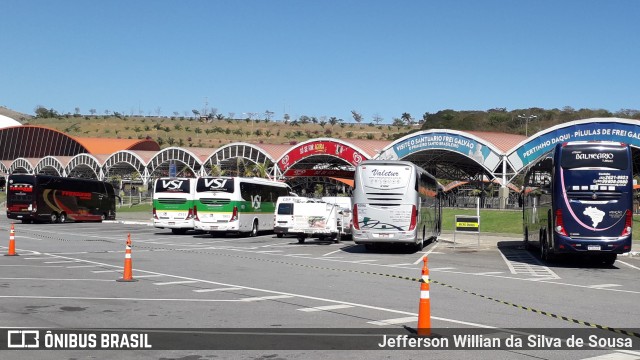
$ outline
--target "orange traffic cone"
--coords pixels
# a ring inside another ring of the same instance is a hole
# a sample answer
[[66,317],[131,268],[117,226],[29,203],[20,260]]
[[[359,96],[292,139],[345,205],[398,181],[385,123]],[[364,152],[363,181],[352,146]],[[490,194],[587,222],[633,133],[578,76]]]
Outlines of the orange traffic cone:
[[129,233],[127,238],[125,255],[124,268],[123,278],[115,280],[121,282],[132,282],[137,281],[137,279],[133,279],[132,272],[131,246],[131,238]]
[[11,223],[9,240],[9,244],[8,253],[4,255],[7,256],[15,256],[19,255],[15,252],[15,236],[14,223]]
[[427,265],[428,258],[425,255],[424,260],[424,264],[422,269],[422,273],[420,289],[420,297],[418,317],[418,327],[417,331],[418,335],[424,335],[428,336],[431,335],[431,316],[430,312],[429,275],[429,271]]

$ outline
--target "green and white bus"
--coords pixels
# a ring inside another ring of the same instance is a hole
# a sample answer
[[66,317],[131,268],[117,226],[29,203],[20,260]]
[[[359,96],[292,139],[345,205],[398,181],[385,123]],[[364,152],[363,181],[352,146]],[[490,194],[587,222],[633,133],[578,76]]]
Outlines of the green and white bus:
[[289,186],[283,183],[260,178],[228,177],[203,177],[197,179],[194,202],[194,228],[212,233],[218,232],[225,233],[247,233],[251,236],[256,236],[259,230],[273,230],[273,220],[277,199],[281,196],[288,196],[290,192]]
[[167,228],[171,229],[174,234],[184,234],[195,227],[193,217],[195,187],[196,179],[190,178],[183,178],[167,177],[157,179],[154,184],[153,205],[153,223],[155,227],[163,229]]

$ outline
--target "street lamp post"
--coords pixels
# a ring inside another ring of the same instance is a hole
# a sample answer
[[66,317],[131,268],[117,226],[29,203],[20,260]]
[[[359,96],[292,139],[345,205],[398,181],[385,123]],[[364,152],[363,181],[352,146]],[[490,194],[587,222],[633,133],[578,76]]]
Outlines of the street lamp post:
[[517,118],[525,119],[525,136],[528,137],[528,121],[538,117],[535,115],[528,115],[522,114],[517,116],[519,117]]

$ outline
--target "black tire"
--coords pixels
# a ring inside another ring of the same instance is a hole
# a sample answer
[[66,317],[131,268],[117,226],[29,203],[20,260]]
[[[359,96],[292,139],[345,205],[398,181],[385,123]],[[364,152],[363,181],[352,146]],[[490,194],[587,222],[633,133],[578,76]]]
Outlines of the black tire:
[[276,233],[277,238],[282,238],[284,235],[282,233],[278,233],[277,235]]
[[67,221],[67,217],[66,212],[65,214],[64,212],[60,214],[58,218],[58,223],[65,223]]
[[424,246],[424,239],[421,239],[418,243],[414,244],[415,253],[423,250]]
[[251,237],[256,237],[258,234],[258,221],[256,220],[254,220],[251,231],[249,235]]
[[171,229],[172,233],[176,235],[182,235],[186,234],[188,229],[178,228],[173,228],[175,229]]
[[306,236],[302,235],[298,235],[297,238],[298,239],[298,243],[302,244],[303,242],[304,244],[305,240]]
[[613,266],[617,258],[617,254],[605,254],[607,255],[603,255],[602,259],[603,263],[607,266]]
[[58,214],[56,212],[52,212],[50,215],[50,221],[51,223],[55,223],[58,222]]

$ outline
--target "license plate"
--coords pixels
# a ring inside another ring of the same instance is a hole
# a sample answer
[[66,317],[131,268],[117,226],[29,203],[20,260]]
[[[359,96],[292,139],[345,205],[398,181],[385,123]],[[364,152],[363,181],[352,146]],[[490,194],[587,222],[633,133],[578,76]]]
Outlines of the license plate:
[[175,225],[175,222],[170,222],[167,224],[171,225]]
[[218,229],[218,226],[209,226],[209,229],[212,230]]
[[587,248],[587,250],[592,250],[597,251],[601,250],[601,246],[599,245],[588,245]]
[[379,237],[382,238],[387,238],[391,237],[391,234],[379,234]]

